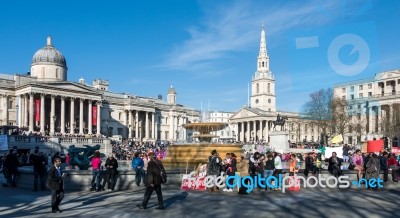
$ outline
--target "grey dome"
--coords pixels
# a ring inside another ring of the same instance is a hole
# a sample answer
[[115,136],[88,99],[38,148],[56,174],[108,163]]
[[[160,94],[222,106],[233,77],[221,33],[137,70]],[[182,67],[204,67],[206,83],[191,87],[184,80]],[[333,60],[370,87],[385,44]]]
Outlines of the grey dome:
[[53,64],[61,66],[66,68],[66,61],[64,57],[61,52],[56,49],[52,44],[51,38],[50,35],[47,39],[47,45],[39,50],[35,53],[32,59],[32,65],[43,64]]
[[172,85],[171,86],[168,91],[168,94],[175,94],[176,95],[177,94],[175,90]]

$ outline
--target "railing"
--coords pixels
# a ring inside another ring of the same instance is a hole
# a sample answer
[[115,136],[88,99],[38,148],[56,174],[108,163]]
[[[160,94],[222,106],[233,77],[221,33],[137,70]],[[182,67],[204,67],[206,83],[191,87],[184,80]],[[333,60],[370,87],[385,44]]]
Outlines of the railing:
[[31,136],[13,135],[9,135],[8,140],[9,143],[38,143],[49,142],[53,142],[61,144],[69,144],[67,145],[76,144],[88,144],[86,145],[95,144],[110,144],[110,140],[109,139],[99,138],[91,138],[69,137],[60,137],[54,136],[56,137],[40,136]]

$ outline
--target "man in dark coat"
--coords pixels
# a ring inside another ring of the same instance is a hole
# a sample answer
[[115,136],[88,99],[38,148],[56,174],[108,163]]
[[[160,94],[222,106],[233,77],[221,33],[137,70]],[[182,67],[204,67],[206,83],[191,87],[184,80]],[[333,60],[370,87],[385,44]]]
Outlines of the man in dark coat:
[[161,185],[162,181],[161,174],[161,170],[159,169],[163,169],[163,166],[161,161],[155,159],[155,154],[151,152],[147,155],[150,157],[150,161],[148,162],[147,173],[145,180],[146,189],[143,201],[141,204],[137,204],[137,206],[141,209],[146,209],[147,205],[148,202],[154,190],[156,191],[158,199],[158,202],[159,206],[155,209],[164,210],[163,197],[162,198]]
[[66,175],[64,172],[63,174],[60,167],[61,163],[61,158],[57,157],[56,156],[53,160],[54,164],[50,169],[48,173],[48,175],[47,186],[51,189],[52,193],[51,200],[51,204],[52,212],[55,213],[59,213],[63,212],[59,209],[59,205],[64,197],[64,186],[63,179]]
[[108,191],[114,191],[114,189],[116,182],[116,177],[118,172],[117,170],[118,166],[118,162],[117,161],[114,157],[112,153],[111,153],[107,159],[105,164],[107,175]]
[[47,160],[45,156],[37,150],[35,150],[34,154],[31,155],[30,160],[33,165],[34,173],[34,186],[33,191],[38,191],[38,181],[40,178],[40,187],[43,192],[45,189],[45,180],[44,182],[45,177],[47,162]]

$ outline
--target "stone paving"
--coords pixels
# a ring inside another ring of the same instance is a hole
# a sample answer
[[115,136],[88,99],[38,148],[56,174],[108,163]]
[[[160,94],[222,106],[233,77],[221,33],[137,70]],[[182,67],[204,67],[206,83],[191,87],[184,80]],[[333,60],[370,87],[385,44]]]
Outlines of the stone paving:
[[376,191],[360,189],[303,189],[298,192],[261,191],[257,189],[247,195],[239,195],[235,192],[229,192],[187,191],[180,190],[177,185],[167,185],[163,187],[163,194],[166,208],[163,212],[156,210],[157,202],[155,192],[150,200],[147,211],[136,208],[136,204],[141,202],[144,192],[144,187],[137,187],[133,190],[113,192],[68,192],[60,207],[64,213],[58,214],[50,213],[50,191],[36,192],[19,188],[0,188],[0,217],[94,217],[214,217],[235,217],[239,216],[264,217],[384,217],[395,217],[399,214],[400,192],[400,185],[392,184],[387,188]]

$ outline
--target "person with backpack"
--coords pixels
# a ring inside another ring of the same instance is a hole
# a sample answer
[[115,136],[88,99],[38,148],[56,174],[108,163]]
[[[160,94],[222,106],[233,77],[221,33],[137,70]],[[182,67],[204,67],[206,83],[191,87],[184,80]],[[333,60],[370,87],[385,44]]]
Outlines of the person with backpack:
[[148,163],[147,171],[147,175],[145,181],[146,189],[143,200],[141,204],[137,204],[137,207],[141,209],[146,209],[147,207],[148,202],[154,190],[156,192],[159,206],[155,209],[161,210],[165,210],[164,206],[162,194],[161,185],[163,181],[163,179],[161,175],[161,172],[165,172],[163,165],[161,161],[156,159],[154,154],[155,153],[151,152],[147,156],[151,159]]

